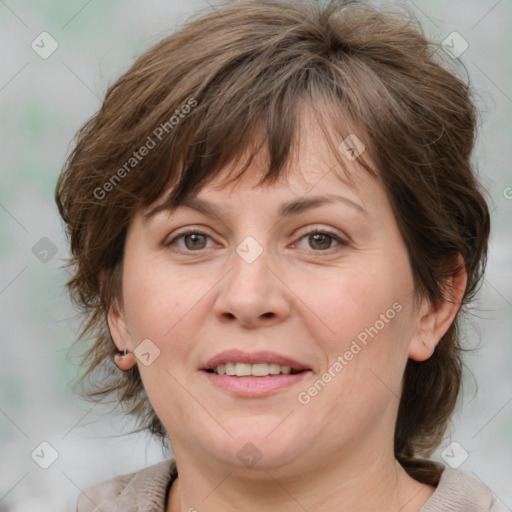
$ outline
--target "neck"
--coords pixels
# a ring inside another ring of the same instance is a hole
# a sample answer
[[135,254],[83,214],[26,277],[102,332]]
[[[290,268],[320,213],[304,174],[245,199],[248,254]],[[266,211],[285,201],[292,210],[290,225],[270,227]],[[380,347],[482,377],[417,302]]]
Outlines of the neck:
[[244,469],[239,470],[213,464],[175,452],[179,470],[179,477],[171,488],[167,512],[186,512],[198,510],[202,512],[224,511],[231,512],[242,510],[246,512],[259,511],[269,507],[285,512],[295,512],[299,510],[321,510],[327,512],[369,512],[418,512],[436,489],[413,480],[392,456],[375,458],[370,451],[365,460],[359,457],[357,465],[347,458],[333,457],[335,463],[329,466],[323,461],[307,465],[307,470],[287,466],[268,470]]

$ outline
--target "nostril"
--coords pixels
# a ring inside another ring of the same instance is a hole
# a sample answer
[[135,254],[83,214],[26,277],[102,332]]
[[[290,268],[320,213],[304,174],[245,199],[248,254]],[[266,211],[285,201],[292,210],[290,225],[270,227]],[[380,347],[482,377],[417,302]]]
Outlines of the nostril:
[[274,315],[274,313],[270,312],[268,312],[262,315],[262,316],[267,318],[269,317],[273,317]]

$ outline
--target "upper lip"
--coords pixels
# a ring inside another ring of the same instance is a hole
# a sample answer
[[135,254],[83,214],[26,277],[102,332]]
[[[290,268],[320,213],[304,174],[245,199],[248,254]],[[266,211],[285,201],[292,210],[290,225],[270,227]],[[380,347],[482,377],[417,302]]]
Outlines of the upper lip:
[[252,364],[260,363],[277,364],[288,366],[293,370],[310,370],[309,366],[286,356],[269,351],[245,352],[236,349],[222,352],[214,356],[207,361],[201,369],[204,370],[208,370],[215,369],[218,365],[230,362],[236,362]]

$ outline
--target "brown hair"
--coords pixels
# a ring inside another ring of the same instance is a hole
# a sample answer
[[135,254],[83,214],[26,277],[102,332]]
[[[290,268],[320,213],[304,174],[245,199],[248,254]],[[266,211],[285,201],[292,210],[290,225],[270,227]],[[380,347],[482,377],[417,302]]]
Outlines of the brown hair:
[[[360,164],[385,187],[409,254],[417,295],[438,301],[445,297],[447,277],[456,272],[455,255],[462,254],[468,278],[463,307],[472,300],[484,271],[490,225],[488,208],[472,168],[471,156],[476,134],[476,112],[468,85],[443,65],[441,48],[428,40],[411,14],[378,11],[359,2],[339,1],[322,8],[317,1],[257,1],[236,2],[200,17],[149,49],[108,89],[101,110],[78,131],[76,144],[56,185],[56,202],[67,227],[72,256],[67,264],[74,271],[66,286],[85,319],[80,338],[89,333],[93,341],[85,357],[88,396],[97,399],[115,395],[139,419],[141,427],[165,438],[166,432],[146,398],[137,367],[123,374],[112,364],[113,346],[105,315],[115,299],[121,300],[121,266],[127,227],[137,210],[153,205],[171,187],[164,204],[175,206],[210,182],[228,162],[237,162],[248,148],[254,149],[238,176],[243,175],[255,153],[264,146],[268,151],[268,168],[261,181],[274,181],[282,174],[297,136],[299,109],[325,102],[332,108],[316,111],[324,127],[336,127],[341,142],[349,133],[349,125],[367,147]],[[426,482],[436,482],[435,471],[418,464],[419,456],[429,456],[441,441],[457,401],[462,372],[459,314],[428,361],[407,363],[395,434],[395,456],[414,477]],[[100,288],[100,273],[105,279]]]

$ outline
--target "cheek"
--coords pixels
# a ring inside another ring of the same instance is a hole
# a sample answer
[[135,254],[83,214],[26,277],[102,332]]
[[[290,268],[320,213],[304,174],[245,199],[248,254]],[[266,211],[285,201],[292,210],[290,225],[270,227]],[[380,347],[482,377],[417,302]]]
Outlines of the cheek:
[[144,265],[145,272],[130,271],[130,266],[127,264],[126,273],[127,278],[123,284],[129,331],[135,343],[140,339],[149,338],[162,347],[174,339],[173,334],[180,331],[186,323],[187,316],[192,313],[194,308],[199,306],[201,298],[205,293],[205,280],[199,279],[191,279],[183,272],[170,274],[169,269],[156,263],[150,265]]
[[[379,397],[382,392],[387,392],[379,379],[383,380],[391,388],[398,391],[402,374],[407,358],[407,349],[412,327],[409,313],[410,293],[412,286],[412,276],[408,271],[407,261],[399,251],[391,258],[368,259],[337,269],[331,269],[324,275],[302,277],[298,295],[306,299],[302,310],[308,318],[306,322],[319,348],[325,355],[323,372],[329,370],[337,376],[334,380],[340,385],[330,388],[336,394],[344,394],[347,401],[351,395],[358,400],[365,396],[369,399],[373,395]],[[333,365],[338,360],[338,356],[342,357],[343,370],[336,371]],[[297,273],[296,280],[301,279]]]
[[184,379],[191,359],[190,355],[194,348],[192,336],[197,330],[197,313],[203,305],[201,299],[205,294],[205,279],[193,279],[185,273],[170,272],[167,266],[154,262],[148,266],[140,266],[146,270],[138,273],[139,265],[126,265],[126,281],[123,283],[129,333],[135,348],[142,340],[149,339],[158,347],[158,356],[147,366],[139,362],[138,365],[143,384],[152,405],[160,418],[169,420],[169,404],[175,404],[170,409],[189,410],[191,407],[189,403],[190,397],[180,384]]
[[296,294],[302,305],[301,309],[316,326],[316,333],[320,333],[324,341],[336,344],[340,339],[345,340],[355,338],[358,334],[363,333],[376,324],[379,332],[389,325],[396,315],[398,307],[393,305],[398,302],[402,303],[408,290],[408,279],[403,280],[399,275],[384,271],[383,265],[375,266],[367,265],[354,266],[330,270],[322,275],[307,276],[298,274],[294,278]]

